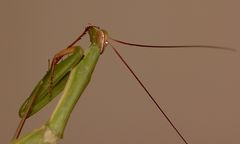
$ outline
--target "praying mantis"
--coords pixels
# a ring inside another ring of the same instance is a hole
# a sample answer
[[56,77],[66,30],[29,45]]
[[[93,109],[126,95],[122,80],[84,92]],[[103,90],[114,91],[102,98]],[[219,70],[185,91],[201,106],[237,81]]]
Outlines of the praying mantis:
[[[91,25],[86,27],[82,34],[66,48],[56,54],[52,61],[49,69],[43,78],[41,79],[33,90],[31,94],[22,105],[19,111],[19,115],[22,119],[17,129],[13,139],[13,143],[56,143],[59,139],[63,137],[64,131],[71,113],[79,98],[90,81],[91,77],[100,55],[104,52],[105,48],[109,45],[145,91],[149,97],[166,119],[185,144],[189,143],[180,131],[170,119],[154,98],[149,91],[130,67],[110,41],[114,41],[120,43],[133,46],[156,48],[209,48],[233,51],[235,51],[235,49],[223,47],[204,45],[198,45],[154,46],[145,45],[129,43],[111,38],[108,34],[108,32],[96,26]],[[45,106],[54,98],[63,91],[63,94],[50,118],[44,126],[20,138],[19,137],[22,128],[27,118],[33,115],[39,111]],[[89,48],[85,53],[80,46],[74,46],[87,32],[89,35],[91,44]],[[65,55],[69,55],[64,60],[60,61]]]

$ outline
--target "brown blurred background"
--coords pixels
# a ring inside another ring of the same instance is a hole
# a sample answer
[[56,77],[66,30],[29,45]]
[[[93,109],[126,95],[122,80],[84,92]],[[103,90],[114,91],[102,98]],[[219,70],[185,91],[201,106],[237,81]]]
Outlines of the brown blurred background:
[[[0,137],[1,143],[8,143],[12,136],[19,121],[17,113],[20,106],[47,69],[47,60],[52,58],[54,54],[66,46],[80,34],[88,23],[94,24],[109,31],[110,35],[114,38],[131,42],[150,44],[174,45],[181,44],[205,44],[231,47],[239,50],[235,53],[221,50],[203,49],[140,49],[113,43],[119,50],[149,89],[156,99],[189,142],[191,144],[240,144],[240,124],[239,105],[240,99],[239,95],[240,73],[239,60],[240,44],[239,40],[240,34],[239,2],[235,0],[166,0],[130,1],[126,0],[116,1],[90,1],[68,0],[63,1],[55,0],[45,0],[37,1],[27,0],[23,1],[1,0],[0,5],[0,14],[1,18],[0,31],[1,57],[1,89],[0,112],[1,116],[0,131]],[[149,99],[146,94],[110,49],[106,49],[99,61],[91,82],[78,103],[67,126],[62,144],[73,143],[92,144],[96,143],[101,144],[178,144],[183,143],[176,133]],[[27,132],[42,125],[49,117],[57,101],[54,101],[51,105],[28,120],[23,132]],[[88,47],[86,38],[81,45]]]

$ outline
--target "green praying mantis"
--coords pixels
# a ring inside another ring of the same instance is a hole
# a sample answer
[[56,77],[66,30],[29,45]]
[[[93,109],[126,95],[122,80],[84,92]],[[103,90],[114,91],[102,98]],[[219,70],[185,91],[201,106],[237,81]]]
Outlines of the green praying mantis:
[[[159,46],[153,46],[130,43],[114,39],[108,36],[107,31],[103,30],[96,26],[91,25],[86,27],[82,34],[66,48],[55,55],[52,61],[49,69],[42,79],[38,83],[33,90],[31,94],[22,105],[19,111],[19,115],[22,119],[15,133],[12,143],[18,143],[22,144],[31,143],[31,144],[38,143],[55,143],[63,137],[64,131],[71,113],[79,98],[90,81],[91,77],[100,55],[104,52],[105,48],[109,45],[142,87],[153,102],[185,144],[189,144],[182,134],[173,123],[164,111],[158,104],[149,91],[140,80],[139,78],[129,66],[117,50],[109,41],[113,41],[124,44],[141,47],[162,48],[210,48],[235,51],[235,49],[223,47],[204,45]],[[63,92],[62,96],[50,118],[44,126],[24,136],[19,138],[19,136],[26,119],[38,112],[61,92]],[[91,43],[88,50],[85,53],[80,46],[74,46],[87,32],[89,34]],[[65,55],[69,55],[64,60],[60,61]]]

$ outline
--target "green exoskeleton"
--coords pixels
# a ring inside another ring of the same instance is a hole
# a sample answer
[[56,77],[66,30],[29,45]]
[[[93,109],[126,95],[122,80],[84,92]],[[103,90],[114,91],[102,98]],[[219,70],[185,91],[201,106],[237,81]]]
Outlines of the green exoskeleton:
[[[52,61],[50,69],[38,83],[33,90],[30,96],[26,100],[21,107],[19,111],[19,115],[22,119],[14,137],[13,143],[55,143],[58,139],[62,138],[67,122],[74,107],[82,93],[90,81],[93,71],[101,53],[103,53],[104,49],[109,44],[113,50],[133,75],[160,111],[164,116],[180,137],[186,144],[188,143],[167,115],[154,99],[150,93],[144,85],[140,80],[115,48],[111,45],[110,40],[129,45],[136,46],[144,47],[161,48],[177,48],[196,47],[211,48],[227,50],[234,50],[234,49],[222,47],[203,45],[193,45],[171,46],[154,46],[144,45],[129,43],[113,39],[109,37],[107,32],[95,26],[88,26],[82,34],[72,43],[65,49],[64,49],[55,55]],[[46,124],[42,127],[20,138],[18,138],[25,121],[29,117],[33,115],[40,110],[62,91],[63,91],[63,94],[50,118]],[[91,44],[88,50],[84,52],[82,48],[78,46],[74,46],[87,32],[90,37]],[[70,55],[60,62],[59,62],[65,55]]]

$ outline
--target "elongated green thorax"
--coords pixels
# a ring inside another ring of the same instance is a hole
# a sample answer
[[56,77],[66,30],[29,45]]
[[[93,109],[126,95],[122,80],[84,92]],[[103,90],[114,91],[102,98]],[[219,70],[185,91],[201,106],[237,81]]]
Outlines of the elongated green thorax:
[[62,137],[64,130],[70,115],[76,103],[86,87],[91,79],[92,73],[94,69],[100,55],[100,52],[104,44],[105,39],[104,38],[104,33],[96,27],[93,27],[89,29],[89,33],[91,42],[90,48],[85,53],[84,57],[76,67],[72,70],[62,96],[56,108],[47,124],[49,128],[53,130],[55,134],[59,137]]

